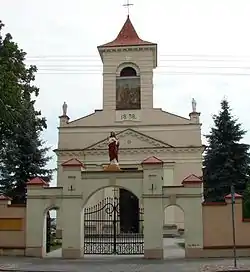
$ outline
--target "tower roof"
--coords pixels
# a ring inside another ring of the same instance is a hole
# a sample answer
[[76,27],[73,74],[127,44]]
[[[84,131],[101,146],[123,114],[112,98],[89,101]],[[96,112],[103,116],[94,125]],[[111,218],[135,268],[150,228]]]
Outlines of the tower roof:
[[138,35],[130,19],[129,14],[124,24],[118,35],[115,40],[112,41],[108,43],[98,46],[99,48],[106,47],[111,47],[130,46],[151,45],[155,45],[157,44],[146,41],[142,40]]

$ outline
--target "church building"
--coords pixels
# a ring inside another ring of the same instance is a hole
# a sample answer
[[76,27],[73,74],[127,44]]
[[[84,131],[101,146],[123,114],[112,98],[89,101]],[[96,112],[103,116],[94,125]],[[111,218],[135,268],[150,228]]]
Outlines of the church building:
[[[153,73],[157,65],[157,43],[145,41],[140,38],[128,16],[117,37],[113,41],[97,46],[103,65],[103,109],[97,109],[91,114],[76,120],[70,120],[70,105],[67,113],[67,105],[64,105],[64,110],[60,118],[58,149],[56,149],[58,174],[57,179],[57,186],[62,186],[62,163],[75,158],[79,159],[84,165],[86,170],[95,171],[102,171],[109,164],[109,160],[107,139],[113,130],[119,140],[119,166],[122,171],[133,171],[142,169],[141,162],[148,159],[163,163],[163,174],[164,186],[180,186],[183,180],[192,173],[198,176],[202,176],[202,155],[204,148],[201,141],[201,126],[199,118],[200,113],[196,111],[196,104],[194,100],[191,112],[186,118],[164,111],[160,108],[153,108]],[[124,228],[138,227],[135,222],[138,215],[134,212],[143,207],[142,201],[124,189],[105,188],[95,193],[89,201],[88,206],[94,205],[104,197],[114,196],[120,198],[120,208],[123,213]],[[179,228],[183,227],[184,217],[176,207],[165,212],[164,224],[177,224]],[[60,227],[60,214],[58,214],[58,224]]]

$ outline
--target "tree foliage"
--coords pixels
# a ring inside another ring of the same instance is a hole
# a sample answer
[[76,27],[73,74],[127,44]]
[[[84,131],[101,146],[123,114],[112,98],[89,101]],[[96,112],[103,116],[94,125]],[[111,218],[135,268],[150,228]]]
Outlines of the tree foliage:
[[35,94],[37,97],[39,89],[31,85],[31,83],[34,79],[34,73],[37,71],[35,66],[26,67],[24,62],[26,53],[19,49],[17,44],[12,41],[12,37],[10,34],[6,34],[4,38],[2,32],[4,25],[0,20],[0,136],[5,135],[8,133],[12,133],[13,126],[16,126],[13,123],[13,119],[17,118],[21,109],[22,105],[21,103],[22,99],[25,94]]
[[246,188],[243,194],[243,218],[250,218],[250,182],[248,182],[246,186]]
[[45,147],[43,142],[40,138],[41,132],[47,128],[46,119],[41,116],[41,112],[35,109],[35,99],[39,94],[39,89],[33,83],[37,69],[35,66],[26,67],[24,62],[26,53],[20,49],[17,44],[13,41],[11,35],[7,34],[3,38],[2,30],[4,25],[0,21],[0,136],[0,181],[1,191],[13,198],[14,202],[24,203],[26,198],[26,182],[31,178],[37,176],[41,176],[47,179],[51,178],[52,171],[45,168],[50,158],[46,155],[49,149]]
[[230,188],[233,184],[237,193],[243,194],[249,181],[249,165],[250,161],[249,150],[249,146],[241,142],[246,132],[246,131],[242,129],[242,125],[238,121],[232,114],[228,101],[224,99],[221,103],[221,109],[218,115],[213,116],[214,126],[211,130],[210,134],[206,136],[208,144],[204,158],[203,168],[204,186],[204,195],[205,201],[209,202],[224,201],[224,196],[230,193]]

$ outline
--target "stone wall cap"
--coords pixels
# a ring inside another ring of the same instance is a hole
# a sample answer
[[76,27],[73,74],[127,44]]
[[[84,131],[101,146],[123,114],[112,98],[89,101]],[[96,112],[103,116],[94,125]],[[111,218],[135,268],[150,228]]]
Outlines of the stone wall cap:
[[0,197],[0,201],[10,201],[13,199],[3,194],[1,194]]
[[77,158],[73,158],[67,161],[62,163],[61,166],[66,167],[64,166],[69,167],[83,167],[85,168],[84,164],[79,160]]
[[48,185],[48,183],[41,178],[40,177],[36,177],[32,179],[27,182],[27,185]]
[[187,183],[192,184],[196,183],[194,184],[196,184],[204,182],[201,180],[203,179],[194,174],[192,174],[188,176],[182,181],[182,184],[189,184]]
[[[242,195],[235,193],[234,196],[237,200],[238,199],[242,198]],[[225,196],[226,199],[231,199],[232,198],[232,194],[231,193]]]
[[142,164],[152,165],[155,164],[163,164],[163,161],[158,158],[154,156],[150,156],[152,157],[149,157],[142,161]]

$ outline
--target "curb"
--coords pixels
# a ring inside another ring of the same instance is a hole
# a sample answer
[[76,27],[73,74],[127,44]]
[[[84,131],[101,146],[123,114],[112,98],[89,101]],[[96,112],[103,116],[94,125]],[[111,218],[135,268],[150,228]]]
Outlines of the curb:
[[41,270],[30,270],[18,269],[0,268],[0,271],[7,272],[61,272],[63,271],[51,270],[45,270],[47,271]]

